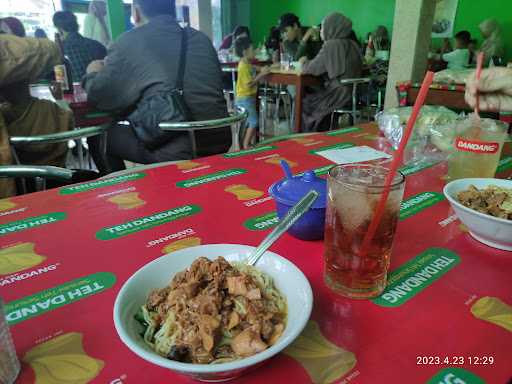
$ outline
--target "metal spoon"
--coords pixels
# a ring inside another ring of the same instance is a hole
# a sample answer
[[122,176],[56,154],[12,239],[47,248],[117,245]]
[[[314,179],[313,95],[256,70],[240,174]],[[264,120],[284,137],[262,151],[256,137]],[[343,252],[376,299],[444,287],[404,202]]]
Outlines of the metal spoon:
[[261,243],[246,260],[246,265],[254,266],[267,249],[289,229],[300,217],[308,211],[319,195],[317,191],[311,190],[294,206],[290,209],[286,215],[274,229]]

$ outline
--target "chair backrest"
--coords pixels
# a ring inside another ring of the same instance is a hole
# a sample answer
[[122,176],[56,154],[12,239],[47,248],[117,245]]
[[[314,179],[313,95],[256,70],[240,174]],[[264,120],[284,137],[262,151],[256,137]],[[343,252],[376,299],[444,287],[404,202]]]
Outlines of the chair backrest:
[[221,128],[232,127],[232,133],[233,131],[232,139],[233,141],[238,140],[240,127],[244,125],[248,117],[248,112],[243,108],[237,107],[228,117],[224,118],[200,121],[180,122],[163,122],[158,125],[163,131],[178,132],[188,132],[190,136],[192,144],[193,157],[196,158],[198,152],[197,139],[195,133],[198,131],[212,130]]
[[49,144],[66,142],[70,140],[77,140],[90,137],[102,135],[106,133],[108,129],[108,125],[99,126],[76,129],[69,131],[58,133],[54,133],[42,135],[30,136],[10,136],[10,142],[12,145],[27,144]]
[[[21,179],[30,178],[35,179],[35,183],[36,191],[44,190],[46,185],[46,180],[53,180],[61,182],[69,182],[73,180],[73,171],[68,169],[51,166],[40,166],[18,165],[7,165],[3,166],[0,166],[0,177],[13,178],[23,178]],[[26,192],[24,181],[23,184],[23,193]]]

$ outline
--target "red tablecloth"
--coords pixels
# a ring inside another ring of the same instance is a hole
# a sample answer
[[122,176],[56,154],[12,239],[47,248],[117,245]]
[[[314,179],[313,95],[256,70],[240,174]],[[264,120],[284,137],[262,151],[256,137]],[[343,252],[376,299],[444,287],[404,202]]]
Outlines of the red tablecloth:
[[[295,173],[312,169],[324,174],[330,163],[314,153],[318,149],[335,145],[369,145],[382,149],[387,148],[372,126],[295,138],[250,151],[196,160],[103,181],[99,181],[0,201],[0,295],[7,303],[6,308],[18,354],[23,363],[19,383],[181,383],[190,380],[145,362],[128,350],[117,336],[112,319],[113,302],[120,287],[139,267],[172,250],[196,244],[221,243],[258,244],[275,223],[274,204],[266,192],[270,184],[283,176],[277,161],[288,159]],[[447,165],[437,164],[422,170],[407,168],[406,194],[392,257],[390,286],[381,298],[371,301],[350,300],[331,293],[323,281],[323,242],[304,242],[286,235],[271,249],[296,263],[311,282],[314,294],[314,310],[306,330],[293,346],[263,366],[235,381],[242,383],[326,383],[330,382],[391,383],[455,382],[454,377],[462,378],[467,383],[504,383],[511,377],[512,313],[512,254],[489,248],[472,239],[454,216],[442,194]],[[499,176],[511,175],[512,157],[506,154],[501,163]],[[137,219],[180,208],[160,222]]]

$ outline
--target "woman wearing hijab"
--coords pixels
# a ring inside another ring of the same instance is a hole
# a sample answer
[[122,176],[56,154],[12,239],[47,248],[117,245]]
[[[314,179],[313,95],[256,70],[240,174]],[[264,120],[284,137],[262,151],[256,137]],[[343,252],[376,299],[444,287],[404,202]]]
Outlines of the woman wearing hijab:
[[321,33],[324,44],[317,56],[311,61],[304,62],[302,73],[317,76],[324,77],[324,86],[306,97],[303,102],[303,118],[305,131],[313,131],[327,129],[329,124],[328,118],[335,109],[344,107],[351,102],[352,92],[351,87],[341,86],[339,81],[343,79],[356,78],[361,77],[362,67],[362,57],[358,45],[350,37],[352,29],[352,21],[340,13],[332,13],[323,20]]
[[505,53],[503,40],[501,34],[501,29],[498,23],[495,19],[488,19],[481,23],[479,27],[481,33],[485,40],[484,40],[480,49],[485,55],[485,63],[489,63],[493,57],[498,57],[503,58]]
[[89,11],[87,15],[84,20],[84,29],[83,36],[98,41],[107,48],[111,40],[109,29],[107,27],[106,17],[107,13],[106,5],[103,0],[92,0],[89,6]]

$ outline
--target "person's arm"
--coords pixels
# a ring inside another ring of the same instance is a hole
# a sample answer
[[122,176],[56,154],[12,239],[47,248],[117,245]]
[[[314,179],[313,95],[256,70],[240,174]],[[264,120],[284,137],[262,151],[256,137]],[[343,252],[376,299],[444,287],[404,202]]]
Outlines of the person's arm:
[[327,72],[325,53],[325,45],[324,47],[313,60],[307,61],[303,64],[302,71],[303,74],[310,74],[315,76],[319,76]]
[[468,105],[474,108],[477,102],[477,94],[479,99],[478,103],[480,110],[492,111],[512,112],[512,68],[495,67],[490,69],[484,69],[481,74],[480,80],[477,80],[474,75],[467,83],[465,98]]
[[21,38],[11,35],[0,35],[0,86],[15,83],[21,81],[32,81],[49,72],[53,67],[61,62],[61,54],[56,44],[47,39]]
[[252,87],[257,85],[257,83],[267,75],[270,73],[270,67],[266,66],[268,67],[262,67],[258,75],[253,78],[249,83],[249,86]]
[[100,110],[109,111],[122,111],[135,104],[140,96],[141,92],[139,88],[139,79],[132,66],[132,64],[126,56],[127,49],[121,40],[112,44],[105,59],[103,68],[99,71],[94,70],[94,62],[91,63],[92,71],[88,67],[88,72],[82,80],[82,84],[87,94],[88,100]]

